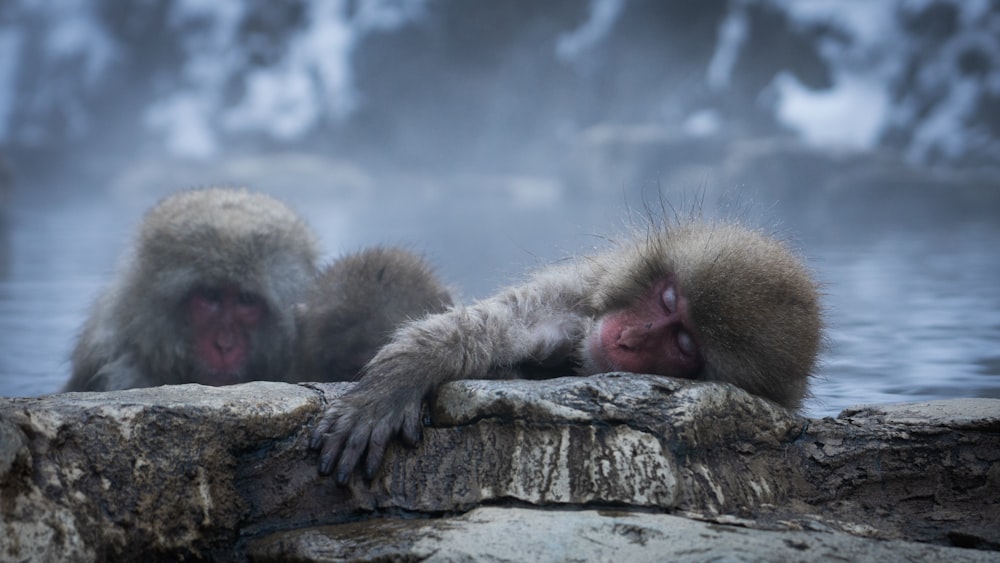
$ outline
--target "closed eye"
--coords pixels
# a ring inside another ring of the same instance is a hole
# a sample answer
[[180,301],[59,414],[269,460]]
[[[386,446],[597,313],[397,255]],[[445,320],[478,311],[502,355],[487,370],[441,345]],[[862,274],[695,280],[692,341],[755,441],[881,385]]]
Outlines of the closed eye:
[[665,289],[661,295],[661,299],[664,306],[669,313],[673,313],[677,311],[678,306],[676,290],[672,284]]
[[693,358],[697,357],[697,347],[691,335],[686,330],[680,330],[677,334],[677,345],[682,354],[688,357]]

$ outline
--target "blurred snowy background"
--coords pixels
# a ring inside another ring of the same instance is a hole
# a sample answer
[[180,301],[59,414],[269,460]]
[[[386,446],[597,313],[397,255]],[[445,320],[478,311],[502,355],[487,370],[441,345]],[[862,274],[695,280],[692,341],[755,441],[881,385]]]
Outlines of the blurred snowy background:
[[55,392],[68,375],[68,356],[78,327],[145,209],[171,190],[210,184],[237,184],[272,193],[300,210],[321,235],[329,257],[373,243],[404,244],[427,255],[467,300],[482,297],[529,268],[600,244],[600,236],[623,231],[632,211],[666,202],[684,212],[700,205],[706,214],[746,216],[794,243],[825,283],[831,339],[808,414],[832,414],[852,403],[1000,395],[1000,96],[1000,2],[988,0],[553,0],[257,0],[63,0],[7,0],[0,4],[0,396]]

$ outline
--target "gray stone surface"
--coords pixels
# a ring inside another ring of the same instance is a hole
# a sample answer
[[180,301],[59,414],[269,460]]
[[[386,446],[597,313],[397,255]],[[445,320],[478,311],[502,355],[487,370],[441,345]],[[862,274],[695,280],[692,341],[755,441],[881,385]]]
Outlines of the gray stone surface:
[[[836,419],[806,420],[730,386],[637,375],[607,374],[545,381],[466,381],[445,385],[429,414],[431,422],[417,448],[390,447],[383,471],[370,483],[358,477],[342,488],[316,472],[316,454],[306,448],[310,428],[328,401],[350,388],[348,383],[294,385],[262,382],[222,388],[189,385],[106,393],[81,393],[0,400],[0,560],[308,559],[433,556],[439,559],[610,558],[617,548],[638,559],[724,556],[738,560],[812,560],[816,558],[882,559],[888,553],[985,561],[1000,551],[1000,434],[996,427],[1000,401],[984,399],[852,408]],[[677,529],[704,545],[681,551]],[[979,550],[943,550],[930,544]]]
[[690,519],[672,515],[605,509],[563,510],[481,507],[458,517],[429,520],[386,519],[306,529],[253,541],[247,550],[251,561],[286,561],[290,559],[321,562],[407,560],[434,561],[597,561],[617,562],[664,561],[690,562],[719,561],[760,562],[867,561],[950,562],[954,563],[1000,561],[1000,553],[929,545],[896,540],[874,541],[839,532],[799,530],[789,531],[765,531]]
[[228,548],[237,540],[240,521],[248,506],[236,486],[236,470],[245,451],[265,452],[276,443],[296,438],[320,404],[317,394],[303,387],[261,382],[230,388],[215,388],[193,385],[173,386],[108,393],[69,393],[41,398],[0,399],[0,470],[0,531],[0,560],[62,561],[119,560],[141,557],[197,557]]
[[873,419],[881,423],[915,426],[927,426],[942,427],[961,430],[966,429],[1000,432],[1000,407],[998,401],[968,398],[943,401],[861,406],[853,407],[842,412],[839,418],[846,419]]

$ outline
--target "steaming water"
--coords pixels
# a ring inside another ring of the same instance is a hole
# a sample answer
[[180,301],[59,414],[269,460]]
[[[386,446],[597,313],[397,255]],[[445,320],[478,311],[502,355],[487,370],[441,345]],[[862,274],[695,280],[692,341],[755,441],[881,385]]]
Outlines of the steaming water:
[[831,343],[808,409],[814,414],[830,414],[856,403],[912,401],[957,397],[1000,397],[1000,261],[995,246],[1000,230],[980,225],[960,227],[948,232],[896,233],[868,247],[829,247],[814,249],[815,263],[826,281]]
[[[825,285],[830,341],[806,411],[811,416],[833,415],[849,406],[862,403],[918,401],[952,397],[1000,397],[1000,263],[997,252],[999,225],[971,224],[924,232],[889,231],[865,241],[805,244],[803,251]],[[387,197],[292,195],[284,198],[303,212],[318,231],[330,256],[371,243],[403,243],[430,256],[447,282],[461,289],[464,299],[478,298],[513,280],[527,268],[584,249],[594,241],[586,233],[607,232],[621,216],[621,205],[604,201],[569,203],[537,196],[527,200],[504,195],[437,196],[425,193],[411,198]],[[57,392],[69,374],[69,352],[89,305],[109,277],[133,227],[151,200],[122,201],[96,197],[68,197],[33,200],[24,194],[15,200],[0,228],[0,396],[25,396]]]

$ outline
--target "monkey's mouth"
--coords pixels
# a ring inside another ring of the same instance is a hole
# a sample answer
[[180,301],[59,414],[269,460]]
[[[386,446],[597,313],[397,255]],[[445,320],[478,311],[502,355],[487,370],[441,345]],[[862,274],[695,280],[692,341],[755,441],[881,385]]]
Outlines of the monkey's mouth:
[[244,382],[244,370],[247,360],[246,348],[242,346],[220,347],[213,342],[209,342],[200,344],[198,352],[200,368],[196,378],[197,382],[207,385],[220,386]]

